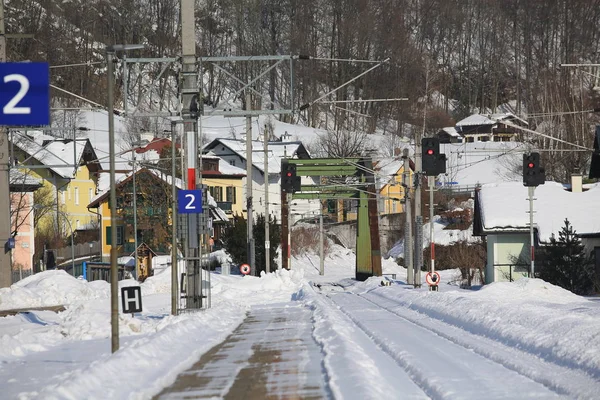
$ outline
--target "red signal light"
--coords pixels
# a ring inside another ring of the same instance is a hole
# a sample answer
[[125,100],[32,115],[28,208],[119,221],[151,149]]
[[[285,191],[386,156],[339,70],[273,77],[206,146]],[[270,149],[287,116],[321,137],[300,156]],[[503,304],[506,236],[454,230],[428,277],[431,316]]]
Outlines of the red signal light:
[[292,177],[292,173],[288,171],[287,174],[286,172],[287,177]]
[[432,155],[434,154],[434,150],[432,149],[428,149],[427,152],[428,155]]
[[530,162],[529,164],[528,162],[528,168],[534,168],[535,164],[534,166],[534,163]]

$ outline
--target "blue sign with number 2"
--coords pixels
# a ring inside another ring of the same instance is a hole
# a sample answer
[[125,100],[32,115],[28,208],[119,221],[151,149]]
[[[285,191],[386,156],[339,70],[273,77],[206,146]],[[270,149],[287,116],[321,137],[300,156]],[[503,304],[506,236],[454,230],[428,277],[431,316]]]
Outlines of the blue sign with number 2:
[[199,213],[203,213],[202,206],[202,190],[178,190],[178,213],[182,214]]
[[48,63],[0,63],[0,126],[46,125],[50,124],[49,69]]

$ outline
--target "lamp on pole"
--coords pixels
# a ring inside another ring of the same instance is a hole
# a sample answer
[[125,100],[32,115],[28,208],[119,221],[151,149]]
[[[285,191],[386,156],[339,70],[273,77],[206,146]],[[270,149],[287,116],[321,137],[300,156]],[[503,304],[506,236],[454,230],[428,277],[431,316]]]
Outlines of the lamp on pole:
[[111,348],[113,353],[119,349],[118,322],[118,279],[117,256],[117,237],[116,194],[115,163],[114,113],[114,67],[113,63],[114,57],[116,51],[125,51],[138,49],[142,49],[146,46],[139,44],[133,45],[112,45],[106,47],[108,86],[107,90],[108,100],[109,153],[110,157],[110,202],[111,224],[111,248],[110,252],[111,300]]

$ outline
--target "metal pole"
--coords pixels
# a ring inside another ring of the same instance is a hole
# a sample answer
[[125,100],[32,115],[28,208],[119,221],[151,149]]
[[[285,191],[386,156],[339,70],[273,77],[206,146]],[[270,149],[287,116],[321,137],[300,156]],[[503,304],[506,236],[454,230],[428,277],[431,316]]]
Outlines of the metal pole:
[[[4,244],[9,239],[11,232],[10,202],[9,175],[10,161],[8,157],[9,152],[8,137],[7,129],[0,127],[0,242]],[[10,287],[12,283],[12,279],[11,252],[0,251],[0,288],[5,287]],[[0,62],[6,62],[6,44],[4,12],[4,0],[0,0]]]
[[412,186],[411,181],[409,156],[408,149],[403,149],[404,169],[403,179],[405,194],[405,210],[406,218],[404,252],[404,261],[407,271],[407,284],[414,284],[414,272],[412,256],[413,252],[412,212],[411,199],[410,191]]
[[176,139],[176,122],[171,122],[171,145],[172,147],[171,152],[172,156],[171,167],[172,191],[172,210],[171,215],[172,233],[171,276],[171,311],[172,315],[177,315],[178,311],[178,275],[177,252],[177,196],[175,180],[176,178],[176,145],[175,147]]
[[291,209],[292,204],[291,203],[292,197],[291,193],[287,193],[286,196],[287,196],[288,214],[288,233],[287,231],[288,239],[288,270],[291,270],[291,259],[292,255],[291,232],[292,228]]
[[[75,263],[74,258],[75,260],[74,241],[74,233],[70,222],[67,218],[67,222],[69,226],[71,234],[71,246],[72,266],[72,273],[74,277],[75,275]],[[66,220],[66,216],[62,215],[64,216]]]
[[534,227],[533,223],[534,219],[533,217],[534,213],[534,209],[533,205],[535,186],[528,186],[529,201],[530,233],[530,247],[531,265],[529,277],[534,279],[535,275],[535,265],[534,259],[535,261],[534,238]]
[[137,278],[140,278],[138,271],[138,256],[137,251],[138,247],[137,230],[137,204],[136,181],[136,150],[133,150],[133,194],[133,202],[134,224],[134,270]]
[[[256,267],[254,261],[254,251],[253,228],[253,207],[252,203],[253,191],[252,166],[252,123],[251,116],[247,114],[246,119],[246,175],[247,173],[246,188],[247,214],[247,261],[251,268],[251,275],[256,277]],[[251,110],[251,98],[250,91],[246,89],[246,110]]]
[[270,219],[269,208],[269,184],[268,161],[268,144],[270,133],[269,128],[265,127],[264,132],[264,169],[265,191],[265,225],[264,229],[265,233],[265,269],[267,274],[270,273],[270,228],[269,223]]
[[320,275],[324,275],[324,241],[323,220],[323,215],[322,208],[321,206],[319,223],[320,225],[320,248],[319,246],[320,254],[320,268],[319,273]]
[[[187,190],[196,190],[198,183],[202,189],[201,183],[198,178],[198,119],[200,115],[202,106],[202,100],[199,95],[198,86],[198,68],[196,54],[195,7],[195,0],[181,0],[180,14],[181,22],[182,52],[182,76],[183,80],[181,93],[182,103],[182,114],[186,139]],[[187,260],[186,271],[187,286],[186,291],[186,309],[192,309],[202,308],[202,264],[201,260],[202,250],[202,236],[199,231],[197,222],[200,218],[195,214],[188,214],[188,243],[186,247],[186,257],[193,259]]]
[[117,224],[115,170],[115,148],[114,125],[114,74],[114,67],[113,62],[114,50],[109,47],[106,49],[107,61],[108,89],[107,87],[108,99],[109,145],[110,175],[110,202],[111,224],[111,240],[110,261],[111,267],[110,271],[111,289],[111,348],[113,353],[119,349],[119,332],[118,309],[118,278],[117,255]]
[[[434,217],[434,190],[435,176],[428,176],[429,192],[429,212],[430,216],[429,220],[430,232],[430,253],[431,260],[430,271],[433,275],[435,272],[435,253],[434,230],[434,223],[433,219]],[[438,285],[428,287],[430,290],[437,291]]]

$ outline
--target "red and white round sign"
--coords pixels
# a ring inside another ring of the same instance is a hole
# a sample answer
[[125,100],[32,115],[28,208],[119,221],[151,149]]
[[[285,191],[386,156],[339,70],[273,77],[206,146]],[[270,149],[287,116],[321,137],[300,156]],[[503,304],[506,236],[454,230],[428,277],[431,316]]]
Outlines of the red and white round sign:
[[249,265],[247,264],[242,264],[240,267],[240,272],[244,275],[248,275],[251,271],[251,269]]
[[439,283],[441,279],[440,274],[436,271],[432,273],[430,272],[428,272],[425,277],[426,283],[431,286],[437,286]]

